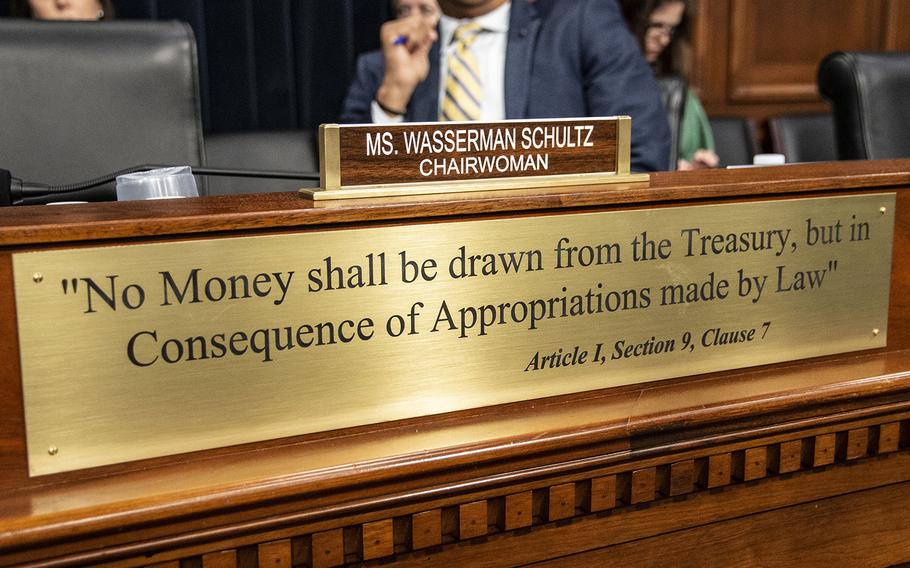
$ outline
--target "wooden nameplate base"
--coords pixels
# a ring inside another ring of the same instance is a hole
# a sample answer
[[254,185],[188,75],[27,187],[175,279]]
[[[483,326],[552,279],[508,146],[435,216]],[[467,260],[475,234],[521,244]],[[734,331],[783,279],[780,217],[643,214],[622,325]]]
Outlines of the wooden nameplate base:
[[649,175],[630,173],[631,118],[626,116],[603,118],[553,119],[529,121],[410,123],[383,126],[322,124],[319,131],[320,173],[320,190],[301,189],[300,194],[315,200],[384,197],[596,184],[648,182]]

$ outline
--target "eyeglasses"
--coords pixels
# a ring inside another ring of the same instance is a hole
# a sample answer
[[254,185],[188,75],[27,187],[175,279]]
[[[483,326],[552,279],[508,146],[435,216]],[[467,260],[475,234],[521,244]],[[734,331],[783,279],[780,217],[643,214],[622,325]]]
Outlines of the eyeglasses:
[[[438,12],[434,6],[425,4],[419,6],[418,9],[420,16],[426,18],[431,18],[437,16]],[[401,18],[405,18],[411,15],[411,6],[400,6],[397,11],[396,17]]]
[[677,26],[664,23],[652,22],[647,25],[647,33],[652,33],[667,37],[668,39],[672,39],[677,31]]

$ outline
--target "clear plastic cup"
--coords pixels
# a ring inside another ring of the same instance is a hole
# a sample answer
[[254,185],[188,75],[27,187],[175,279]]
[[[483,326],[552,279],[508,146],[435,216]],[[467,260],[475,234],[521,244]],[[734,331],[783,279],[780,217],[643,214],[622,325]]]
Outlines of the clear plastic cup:
[[177,166],[157,169],[118,176],[116,180],[117,201],[165,199],[193,197],[198,197],[198,192],[195,179],[189,166]]

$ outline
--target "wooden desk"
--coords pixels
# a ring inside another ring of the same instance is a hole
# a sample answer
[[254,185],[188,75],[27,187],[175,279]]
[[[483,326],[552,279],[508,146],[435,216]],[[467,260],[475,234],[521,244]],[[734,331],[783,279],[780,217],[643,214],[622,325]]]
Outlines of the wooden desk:
[[[289,193],[173,201],[19,208],[0,211],[0,334],[0,488],[0,565],[57,566],[330,566],[350,564],[413,566],[617,565],[780,566],[886,566],[910,561],[910,233],[910,159],[878,162],[836,163],[747,170],[656,174],[650,187],[565,188],[548,195],[536,193],[430,197],[413,200],[348,202],[316,206]],[[875,192],[898,191],[887,348],[533,401],[34,478],[27,475],[19,359],[11,269],[12,252],[173,239],[204,238],[409,223],[418,220],[472,219]]]

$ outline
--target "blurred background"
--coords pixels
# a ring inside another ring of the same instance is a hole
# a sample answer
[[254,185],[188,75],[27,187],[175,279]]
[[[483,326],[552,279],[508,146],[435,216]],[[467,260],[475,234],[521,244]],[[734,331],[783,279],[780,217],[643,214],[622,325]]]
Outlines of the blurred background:
[[[113,0],[117,19],[183,20],[193,28],[197,41],[203,126],[207,133],[252,130],[312,129],[322,123],[334,121],[353,73],[356,55],[363,51],[378,48],[378,26],[392,15],[388,3],[381,0]],[[10,7],[4,0],[0,0],[0,17],[10,16]]]
[[[198,45],[203,122],[206,133],[269,130],[313,129],[321,123],[335,121],[359,53],[378,47],[378,28],[392,13],[384,0],[113,0],[118,19],[184,20],[194,28]],[[775,116],[828,111],[815,86],[818,63],[831,51],[910,51],[910,0],[693,0],[689,46],[690,84],[700,96],[709,116],[747,118],[753,126],[757,151],[771,151],[768,119]],[[0,3],[0,16],[10,15],[6,2]]]

